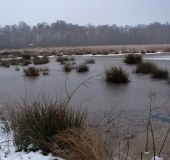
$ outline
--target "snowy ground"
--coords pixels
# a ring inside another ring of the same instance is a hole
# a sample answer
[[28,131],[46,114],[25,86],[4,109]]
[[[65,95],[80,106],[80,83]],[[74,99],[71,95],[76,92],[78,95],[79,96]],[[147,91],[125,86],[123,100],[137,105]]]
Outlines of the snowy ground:
[[[4,133],[0,132],[0,160],[55,160],[53,159],[58,160],[63,160],[63,159],[58,157],[54,157],[50,154],[46,156],[44,156],[41,152],[41,150],[40,150],[36,152],[31,152],[27,153],[23,151],[19,152],[15,152],[15,146],[13,145],[12,136],[13,135],[8,135],[8,136]],[[0,129],[1,131],[1,127]]]

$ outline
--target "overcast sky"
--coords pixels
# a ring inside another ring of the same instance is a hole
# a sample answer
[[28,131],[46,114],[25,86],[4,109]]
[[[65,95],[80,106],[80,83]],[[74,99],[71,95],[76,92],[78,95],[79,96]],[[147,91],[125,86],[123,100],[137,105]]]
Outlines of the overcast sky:
[[94,25],[101,25],[106,24],[110,25],[115,24],[119,26],[130,25],[145,24],[149,24],[155,22],[166,23],[164,22],[170,21],[170,0],[0,0],[0,26],[8,25],[17,24],[21,21],[26,22],[29,26],[37,25],[37,23],[46,22],[50,24],[58,20],[62,20],[68,23],[76,24],[81,25],[86,25],[90,23]]

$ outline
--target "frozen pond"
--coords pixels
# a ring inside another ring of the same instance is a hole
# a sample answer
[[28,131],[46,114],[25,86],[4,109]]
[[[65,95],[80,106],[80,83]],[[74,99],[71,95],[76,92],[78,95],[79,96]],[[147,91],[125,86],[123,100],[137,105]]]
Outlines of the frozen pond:
[[[135,65],[127,65],[123,63],[123,59],[121,58],[94,57],[96,63],[90,65],[90,71],[85,73],[79,73],[74,70],[69,73],[66,81],[67,74],[62,70],[62,65],[56,61],[56,57],[50,57],[50,63],[43,65],[49,68],[50,75],[41,75],[37,77],[28,77],[24,76],[22,67],[20,67],[20,71],[15,71],[15,66],[11,66],[10,68],[6,68],[0,67],[0,103],[4,108],[6,103],[13,99],[21,100],[21,98],[30,98],[32,97],[36,98],[40,94],[46,93],[51,97],[56,98],[56,97],[60,98],[66,97],[65,82],[69,94],[81,83],[90,77],[96,75],[103,73],[105,66],[112,64],[121,66],[127,70],[131,75],[131,79],[130,83],[126,84],[107,84],[103,79],[101,75],[89,80],[85,85],[81,85],[78,89],[73,96],[71,101],[74,106],[79,107],[77,106],[87,107],[90,112],[97,112],[100,108],[102,111],[109,110],[115,106],[118,111],[122,107],[127,106],[125,110],[132,111],[140,111],[145,112],[146,108],[146,104],[149,104],[149,100],[148,96],[150,91],[156,92],[156,101],[157,105],[160,105],[170,97],[170,84],[168,84],[163,80],[151,79],[149,75],[139,75],[131,73],[135,69]],[[150,61],[155,62],[159,67],[167,68],[170,72],[170,59],[168,58],[164,59],[164,58],[155,57],[150,59]],[[85,62],[83,61],[89,57],[84,56],[75,56],[76,62],[77,63]],[[170,102],[168,101],[165,106],[166,106],[166,112],[170,112]]]

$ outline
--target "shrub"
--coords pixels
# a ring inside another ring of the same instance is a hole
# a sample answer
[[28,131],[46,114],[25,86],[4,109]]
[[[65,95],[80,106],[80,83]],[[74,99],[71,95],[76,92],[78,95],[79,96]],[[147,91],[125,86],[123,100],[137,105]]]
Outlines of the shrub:
[[37,71],[42,73],[44,75],[49,75],[49,68],[45,67],[37,67],[36,69]]
[[81,64],[76,67],[77,72],[84,72],[89,71],[89,66],[86,64]]
[[125,56],[124,62],[127,64],[136,64],[142,62],[142,56],[137,54],[129,54]]
[[57,57],[57,62],[61,62],[61,64],[64,64],[65,61],[75,61],[75,58],[73,57]]
[[[32,149],[37,150],[41,149],[46,151],[49,152],[48,145],[46,144],[50,144],[55,145],[52,141],[53,136],[55,136],[60,133],[61,133],[61,131],[73,128],[80,128],[86,125],[86,120],[87,114],[84,112],[79,111],[81,110],[76,110],[69,106],[66,106],[66,103],[62,101],[61,102],[55,101],[57,100],[50,99],[45,96],[42,97],[30,102],[23,101],[23,103],[14,103],[14,106],[12,106],[8,107],[8,112],[9,117],[8,118],[11,124],[11,128],[13,132],[14,144],[19,152],[23,149],[27,150],[28,145],[32,144],[33,145]],[[61,146],[62,145],[62,141],[56,144],[57,146]]]
[[142,54],[146,54],[146,51],[142,50],[141,53]]
[[70,72],[72,68],[71,69],[71,65],[67,64],[65,64],[63,68],[64,71],[66,72]]
[[86,59],[85,62],[87,64],[94,64],[95,62],[96,61],[92,58],[88,59]]
[[31,59],[31,55],[27,54],[25,54],[21,56],[24,58],[22,59],[29,60]]
[[124,71],[122,67],[112,66],[112,65],[106,68],[105,69],[105,76],[106,82],[113,83],[126,83],[130,81],[129,72],[128,74],[125,70]]
[[154,63],[147,61],[145,62],[140,63],[136,66],[135,73],[138,73],[147,74],[151,73],[151,72],[155,67],[156,69],[156,65]]
[[164,69],[157,67],[153,69],[151,73],[151,77],[153,78],[164,79],[168,79],[169,77],[169,73],[167,69]]
[[23,59],[21,63],[22,66],[26,66],[30,64],[32,63],[30,62],[32,61],[28,60]]
[[28,67],[28,69],[25,69],[23,70],[26,76],[39,76],[38,70],[34,67]]
[[8,60],[1,60],[0,62],[0,66],[6,67],[6,68],[10,67],[10,64]]
[[10,55],[10,52],[6,51],[5,51],[0,54],[2,55]]
[[40,64],[44,64],[49,63],[49,58],[46,56],[45,56],[41,58],[37,57],[33,59],[33,63],[36,65]]
[[19,65],[21,61],[21,59],[13,59],[15,58],[11,59],[10,58],[9,63],[12,65]]

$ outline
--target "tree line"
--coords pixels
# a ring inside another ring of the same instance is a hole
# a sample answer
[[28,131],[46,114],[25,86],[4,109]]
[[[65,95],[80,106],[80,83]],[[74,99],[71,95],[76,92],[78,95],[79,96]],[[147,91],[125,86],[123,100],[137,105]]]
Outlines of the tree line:
[[89,24],[87,26],[83,26],[67,23],[63,21],[58,21],[50,25],[44,22],[43,23],[39,23],[35,26],[31,27],[24,22],[20,22],[19,25],[7,25],[3,27],[0,27],[0,49],[6,49],[4,48],[13,49],[37,47],[51,47],[68,46],[72,46],[107,45],[130,45],[134,44],[138,45],[145,44],[170,44],[170,26],[169,22],[163,24],[156,22],[152,23],[148,25],[141,25],[141,24],[134,26],[118,26],[114,24],[112,25],[102,25],[96,26]]

